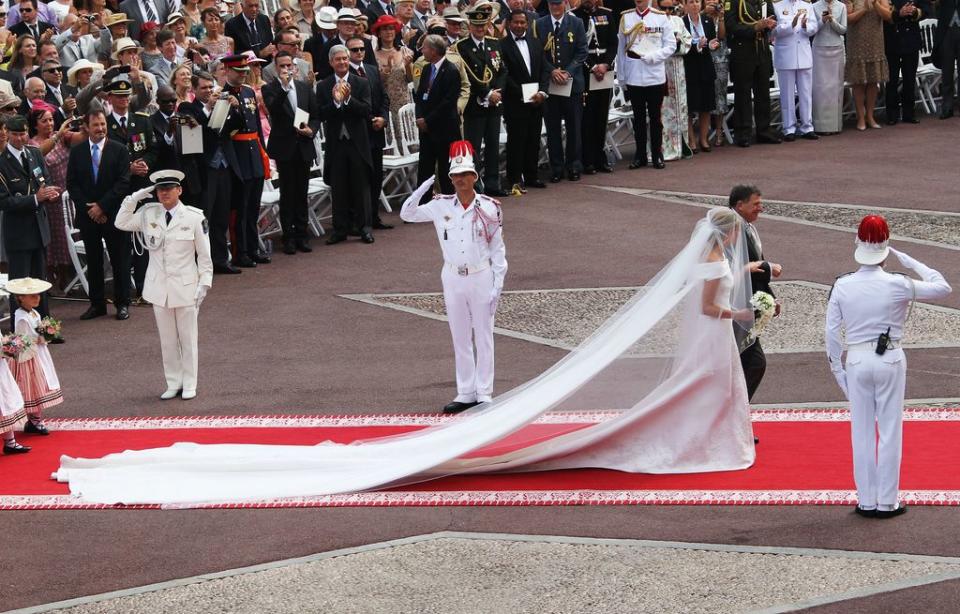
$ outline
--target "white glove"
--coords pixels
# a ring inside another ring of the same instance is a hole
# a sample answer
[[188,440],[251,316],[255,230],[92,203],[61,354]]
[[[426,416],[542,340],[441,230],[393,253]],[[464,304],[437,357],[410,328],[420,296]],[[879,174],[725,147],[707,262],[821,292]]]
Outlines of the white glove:
[[897,258],[903,266],[913,270],[916,262],[913,258],[906,254],[892,247],[889,248],[890,253],[897,257]]
[[148,197],[154,189],[153,185],[136,191],[129,196],[133,204],[136,204]]
[[495,315],[497,310],[500,294],[500,289],[494,289],[491,295],[490,306],[490,310],[491,316]]
[[839,386],[843,392],[845,397],[849,399],[847,380],[847,376],[845,370],[839,369],[832,372]]
[[196,290],[195,297],[195,305],[198,309],[205,298],[209,289],[209,286],[203,285],[198,285]]

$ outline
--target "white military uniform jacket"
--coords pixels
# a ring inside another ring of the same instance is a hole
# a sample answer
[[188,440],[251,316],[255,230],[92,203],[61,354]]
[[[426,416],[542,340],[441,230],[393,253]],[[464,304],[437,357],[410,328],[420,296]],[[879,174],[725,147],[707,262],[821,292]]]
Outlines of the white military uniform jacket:
[[173,210],[173,216],[168,226],[165,219],[166,210],[159,202],[147,203],[138,211],[134,211],[136,205],[129,196],[122,204],[115,223],[118,229],[133,232],[142,232],[144,245],[150,252],[149,263],[144,283],[143,298],[158,306],[171,308],[193,306],[196,301],[197,285],[212,286],[213,269],[207,225],[202,210],[179,203]]
[[[816,34],[820,24],[819,17],[813,5],[801,0],[782,0],[773,5],[777,21],[777,25],[774,31],[774,51],[773,58],[775,70],[791,70],[812,69],[812,51],[810,39]],[[795,27],[792,22],[799,12],[800,16]],[[804,14],[807,19],[805,28],[803,24]]]
[[675,51],[677,44],[673,26],[669,17],[660,11],[648,8],[641,13],[633,9],[622,12],[620,26],[618,33],[618,50],[616,62],[618,82],[623,86],[652,86],[666,83],[664,63]]
[[441,195],[426,203],[418,206],[416,199],[410,199],[403,207],[400,214],[402,219],[409,222],[433,222],[443,254],[445,265],[455,272],[490,266],[494,275],[494,288],[498,291],[503,287],[507,264],[505,256],[505,246],[502,236],[502,211],[497,201],[485,195],[476,194],[474,201],[465,210],[455,195]]

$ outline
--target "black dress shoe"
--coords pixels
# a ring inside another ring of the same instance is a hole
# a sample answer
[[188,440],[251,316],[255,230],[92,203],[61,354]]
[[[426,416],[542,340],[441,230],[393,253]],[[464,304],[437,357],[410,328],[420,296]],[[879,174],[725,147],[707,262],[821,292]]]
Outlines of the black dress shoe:
[[604,165],[599,166],[597,170],[602,173],[613,173],[614,171],[613,167],[612,166],[608,164],[604,164]]
[[501,189],[489,189],[484,192],[487,196],[494,198],[503,198],[509,196],[509,194]]
[[820,137],[813,131],[808,132],[801,135],[801,138],[808,140],[819,140]]
[[215,274],[240,274],[243,272],[241,270],[229,263],[225,264],[214,265],[213,269]]
[[374,243],[374,238],[372,234],[368,232],[364,232],[362,233],[361,234],[361,241],[366,244],[370,244]]
[[919,124],[920,120],[914,117],[910,117],[912,118],[906,118],[902,119],[903,123],[914,124]]
[[736,141],[736,144],[738,147],[747,148],[751,146],[751,142],[747,139],[741,139]]
[[446,405],[443,409],[443,413],[454,414],[462,412],[466,410],[480,404],[477,402],[464,403],[455,401]]
[[943,120],[948,119],[953,117],[954,113],[952,109],[952,108],[941,112],[939,116],[939,119]]
[[325,242],[326,245],[333,245],[345,241],[347,237],[341,234],[332,234]]
[[653,164],[652,164],[654,168],[660,170],[665,169],[665,163],[663,159],[661,158],[658,158],[654,159]]
[[313,250],[310,245],[309,240],[305,239],[301,239],[296,241],[295,248],[299,251],[305,253],[311,253]]
[[863,509],[858,504],[855,508],[854,513],[862,517],[869,518],[877,518],[877,509],[869,509],[871,510]]
[[129,307],[125,305],[122,305],[117,307],[116,319],[121,321],[129,319]]
[[593,175],[597,174],[597,171],[595,167],[591,166],[584,166],[583,173],[584,174],[589,175]]
[[61,336],[59,336],[57,337],[47,343],[51,344],[65,344],[65,339]]
[[895,118],[888,118],[885,123],[889,126],[893,126],[897,124],[898,120]]
[[290,240],[285,242],[284,240],[282,249],[283,253],[287,255],[295,255],[297,251],[294,241]]
[[892,510],[876,510],[876,518],[881,519],[887,519],[895,517],[907,513],[907,505],[900,504],[896,509]]
[[781,137],[775,134],[767,133],[761,133],[757,135],[757,142],[767,144],[780,144],[782,141]]
[[550,182],[553,183],[558,183],[562,181],[562,175],[558,174],[553,174],[551,177]]
[[796,137],[793,133],[787,133],[789,134],[784,134],[782,137],[782,141],[785,142],[791,142],[795,141]]
[[45,436],[50,434],[49,430],[42,424],[36,424],[35,422],[28,420],[24,426],[23,431],[25,433],[29,433],[41,435]]
[[387,230],[395,228],[393,225],[387,224],[379,220],[378,220],[373,223],[372,228],[379,230]]
[[27,453],[31,450],[31,447],[23,445],[17,442],[12,443],[14,444],[4,444],[3,449],[3,454],[7,455]]
[[646,158],[639,158],[634,160],[630,163],[629,168],[631,170],[647,166],[648,162]]
[[95,306],[91,305],[80,317],[81,320],[88,320],[99,317],[107,315],[107,310],[105,306]]
[[581,179],[581,175],[579,172],[575,171],[570,171],[567,176],[569,181],[573,181],[575,182],[580,180]]
[[258,264],[267,264],[271,263],[271,258],[262,252],[259,252],[250,256],[251,260]]
[[754,444],[757,445],[761,442],[760,441],[759,437],[755,436],[754,437]]
[[237,267],[246,268],[255,268],[258,264],[248,257],[244,256],[237,259],[235,263]]
[[541,180],[537,179],[530,182],[525,182],[524,187],[530,188],[534,188],[543,189],[547,187],[545,183]]

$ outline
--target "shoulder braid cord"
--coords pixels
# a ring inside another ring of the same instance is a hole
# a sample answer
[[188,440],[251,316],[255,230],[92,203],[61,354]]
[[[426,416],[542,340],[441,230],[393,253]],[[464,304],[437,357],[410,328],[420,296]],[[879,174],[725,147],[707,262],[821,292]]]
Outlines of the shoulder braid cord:
[[494,76],[485,56],[484,61],[484,65],[483,78],[478,77],[472,70],[469,64],[459,51],[459,45],[454,45],[457,51],[457,55],[461,58],[465,70],[473,80],[487,87],[492,81]]

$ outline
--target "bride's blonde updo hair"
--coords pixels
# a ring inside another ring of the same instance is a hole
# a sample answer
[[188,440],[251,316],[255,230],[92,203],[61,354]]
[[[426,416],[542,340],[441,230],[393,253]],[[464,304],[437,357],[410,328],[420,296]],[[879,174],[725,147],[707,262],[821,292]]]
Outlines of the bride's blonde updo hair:
[[710,209],[707,217],[713,227],[720,233],[725,236],[738,226],[740,217],[737,212],[729,208],[723,207],[716,207]]

